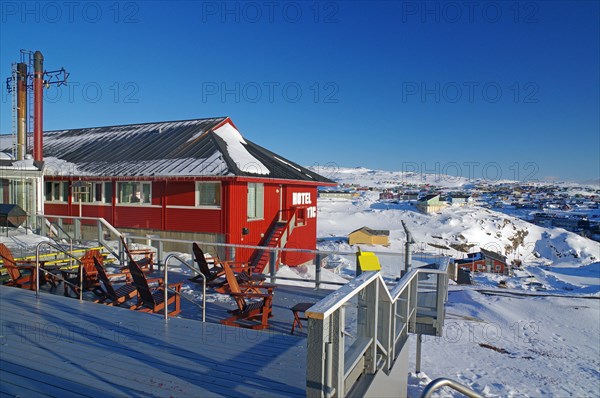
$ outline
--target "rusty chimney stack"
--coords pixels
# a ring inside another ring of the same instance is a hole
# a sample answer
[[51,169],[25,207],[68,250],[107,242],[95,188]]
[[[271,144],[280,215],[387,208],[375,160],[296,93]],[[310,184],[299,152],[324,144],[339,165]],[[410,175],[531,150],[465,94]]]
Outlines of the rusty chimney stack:
[[17,66],[17,143],[16,160],[23,160],[27,151],[27,105],[27,63],[18,63]]
[[44,57],[40,51],[36,51],[34,55],[34,79],[33,83],[34,89],[34,142],[33,155],[35,161],[43,161],[43,87],[44,69],[43,65]]

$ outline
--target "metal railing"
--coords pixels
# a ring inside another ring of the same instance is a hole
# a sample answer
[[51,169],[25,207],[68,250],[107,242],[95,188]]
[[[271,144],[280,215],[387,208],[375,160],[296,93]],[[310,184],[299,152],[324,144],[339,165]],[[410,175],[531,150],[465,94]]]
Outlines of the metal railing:
[[[329,261],[333,258],[346,258],[352,262],[354,262],[356,252],[352,251],[345,252],[273,247],[205,242],[190,240],[163,238],[157,235],[140,236],[122,233],[102,218],[53,215],[37,215],[38,233],[46,237],[46,220],[54,222],[66,231],[66,225],[71,226],[73,239],[83,240],[82,225],[95,226],[95,235],[99,243],[122,264],[124,260],[124,251],[120,243],[120,237],[125,236],[128,242],[135,241],[140,241],[150,246],[156,247],[157,253],[157,264],[159,268],[164,262],[164,243],[188,244],[190,248],[188,253],[192,253],[191,246],[194,242],[206,247],[223,248],[231,254],[229,260],[235,261],[235,250],[240,249],[265,250],[270,252],[270,260],[280,258],[282,253],[293,255],[312,257],[312,262],[315,266],[315,277],[311,279],[288,277],[276,277],[277,265],[276,261],[271,261],[265,271],[271,277],[270,282],[275,283],[277,279],[287,280],[299,282],[312,282],[318,290],[323,283],[334,285],[344,285],[339,282],[321,282],[323,263]],[[399,265],[395,271],[398,278],[404,271],[405,252],[374,251],[382,264],[387,262]],[[448,257],[443,254],[413,253],[412,258],[422,261],[435,262],[445,261]],[[296,215],[294,214],[287,218],[289,222]],[[114,241],[119,241],[116,245],[117,249],[113,249]],[[111,241],[105,239],[107,234]],[[424,251],[425,247],[417,250]]]
[[448,387],[453,389],[470,398],[484,398],[483,396],[466,386],[454,380],[447,378],[439,378],[434,380],[429,383],[421,394],[421,398],[430,398],[433,393],[437,390],[443,387]]
[[176,294],[177,294],[191,302],[197,305],[193,300],[189,300],[178,292],[168,288],[168,263],[171,258],[174,258],[201,277],[203,281],[202,286],[202,322],[205,322],[206,308],[206,276],[199,271],[192,267],[184,260],[178,256],[174,254],[170,254],[165,258],[164,267],[164,275],[163,277],[165,289],[164,290],[164,303],[165,301],[164,317],[165,321],[168,321],[168,310],[167,306],[168,298],[168,290]]
[[[390,290],[379,272],[365,272],[335,292],[326,297],[306,311],[308,320],[307,387],[307,397],[343,397],[349,393],[359,380],[366,381],[365,375],[373,375],[382,369],[387,375],[407,341],[409,333],[441,335],[444,319],[444,303],[447,298],[448,275],[445,266],[440,269],[417,268],[410,271]],[[355,336],[348,332],[345,313],[348,307],[356,307],[356,325]],[[350,344],[346,344],[345,338],[352,335],[354,341]]]
[[[47,270],[40,268],[40,255],[39,250],[41,246],[46,245],[51,247],[61,252],[72,259],[75,259],[79,264],[78,272],[79,276],[79,300],[82,301],[83,299],[83,264],[80,259],[74,256],[69,252],[65,250],[58,245],[47,241],[44,241],[37,244],[36,247],[35,276],[36,274],[36,297],[39,297],[40,286],[39,281],[40,270],[45,273],[50,274],[54,276],[59,276],[54,274]],[[72,286],[76,286],[63,279],[61,278],[63,283],[66,283]]]
[[[97,241],[111,254],[116,258],[121,259],[120,254],[114,251],[109,243],[105,238],[105,232],[110,236],[114,236],[116,241],[123,234],[119,231],[103,218],[89,217],[65,216],[43,215],[36,215],[38,233],[43,236],[47,236],[47,225],[46,221],[50,223],[50,228],[52,228],[52,224],[59,226],[62,231],[74,240],[79,241],[83,240],[82,226],[82,222],[87,222],[91,226],[95,225],[97,232]],[[65,220],[68,220],[73,229],[72,234],[67,233],[65,226],[66,225]]]

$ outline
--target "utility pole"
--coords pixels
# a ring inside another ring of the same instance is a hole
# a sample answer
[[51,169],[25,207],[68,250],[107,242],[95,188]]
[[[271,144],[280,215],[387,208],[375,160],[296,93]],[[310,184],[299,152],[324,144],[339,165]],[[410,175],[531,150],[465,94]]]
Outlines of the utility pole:
[[412,267],[412,258],[411,249],[410,245],[416,243],[413,238],[404,221],[405,220],[401,220],[402,225],[404,229],[406,235],[405,250],[405,273],[408,273]]

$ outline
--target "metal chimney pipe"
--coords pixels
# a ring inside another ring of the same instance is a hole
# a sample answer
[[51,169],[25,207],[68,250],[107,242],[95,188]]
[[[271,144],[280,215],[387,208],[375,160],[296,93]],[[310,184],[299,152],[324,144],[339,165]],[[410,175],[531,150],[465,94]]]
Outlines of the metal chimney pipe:
[[17,141],[16,160],[23,160],[27,151],[27,105],[27,63],[18,63],[17,66]]
[[43,87],[44,69],[43,65],[44,57],[40,51],[36,51],[34,54],[34,130],[34,145],[33,152],[34,160],[39,161],[43,161]]

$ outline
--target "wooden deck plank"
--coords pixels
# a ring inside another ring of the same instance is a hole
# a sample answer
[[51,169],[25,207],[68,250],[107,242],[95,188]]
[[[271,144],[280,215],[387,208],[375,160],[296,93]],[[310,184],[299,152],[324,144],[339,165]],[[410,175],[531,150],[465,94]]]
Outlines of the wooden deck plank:
[[[159,396],[302,396],[306,393],[304,377],[306,362],[305,340],[293,337],[245,330],[181,319],[171,319],[166,325],[160,317],[56,296],[44,295],[37,300],[34,293],[8,287],[0,287],[0,340],[11,343],[0,347],[0,367],[3,371],[16,366],[27,369],[38,379],[30,385],[53,378],[65,383],[79,393],[76,386],[86,378],[95,380],[89,385],[108,395],[136,395],[141,391]],[[20,386],[26,392],[28,384]],[[2,386],[0,391],[7,392]]]
[[19,369],[16,373],[0,369],[0,380],[3,380],[0,384],[0,392],[7,394],[12,397],[23,396],[27,397],[30,396],[40,396],[74,398],[81,397],[85,395],[71,392],[59,387],[28,377],[25,370]]

